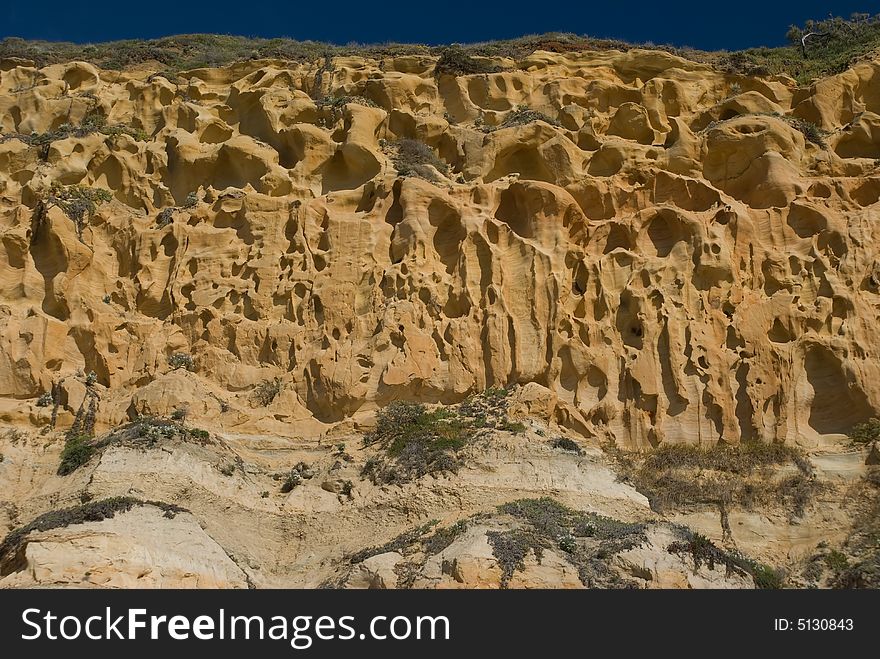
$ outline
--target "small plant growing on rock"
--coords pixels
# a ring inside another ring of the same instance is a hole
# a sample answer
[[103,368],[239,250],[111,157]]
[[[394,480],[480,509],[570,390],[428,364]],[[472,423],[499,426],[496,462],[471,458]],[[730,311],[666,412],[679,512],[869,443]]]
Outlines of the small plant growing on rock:
[[480,126],[481,130],[486,133],[490,133],[502,129],[526,125],[534,122],[541,121],[555,127],[561,127],[558,121],[539,111],[524,107],[517,107],[506,115],[501,124],[497,126]]
[[445,176],[449,172],[448,167],[434,152],[428,145],[420,141],[412,139],[401,139],[390,143],[386,147],[391,154],[392,162],[399,175],[405,177],[411,176],[434,182],[438,181],[437,172]]
[[583,456],[584,452],[576,442],[566,437],[560,436],[550,442],[551,447],[553,448],[575,453]]
[[193,358],[189,354],[181,353],[175,353],[168,357],[168,363],[171,368],[175,370],[182,368],[188,371],[193,371],[195,366]]
[[786,117],[786,121],[794,128],[800,132],[808,142],[812,143],[824,149],[827,148],[826,138],[828,134],[817,125],[809,121],[793,117]]
[[405,483],[429,474],[457,471],[459,463],[456,453],[465,446],[471,425],[463,418],[450,410],[442,408],[429,412],[423,404],[400,401],[395,401],[378,413],[376,430],[364,435],[364,446],[376,445],[386,453],[388,459],[377,456],[367,461],[362,472],[375,483]]
[[85,378],[85,386],[90,387],[97,383],[98,379],[97,374],[93,371],[89,371]]
[[185,422],[189,411],[187,406],[182,406],[177,408],[171,413],[170,418],[175,421]]
[[276,377],[272,380],[264,380],[256,385],[252,393],[252,398],[256,404],[265,407],[271,404],[281,391],[283,387],[281,379]]
[[456,46],[451,46],[444,49],[435,65],[435,75],[439,76],[444,74],[455,76],[493,73],[500,72],[502,68],[471,56],[460,47]]
[[48,209],[54,206],[59,207],[74,224],[78,238],[82,241],[84,229],[87,223],[94,215],[99,205],[111,201],[112,195],[109,191],[98,188],[91,188],[80,185],[72,185],[66,186],[56,182],[52,183],[48,192],[40,202],[35,212],[35,226],[34,236],[45,219]]
[[54,400],[51,391],[46,391],[39,396],[36,402],[36,407],[48,407],[54,405]]
[[159,228],[163,228],[173,223],[173,215],[176,209],[175,207],[171,207],[163,209],[158,215],[156,222],[156,226]]
[[308,480],[314,477],[314,471],[309,465],[304,462],[298,462],[286,477],[281,487],[281,493],[288,493],[301,484],[304,480]]
[[67,439],[61,454],[61,461],[57,473],[62,476],[68,475],[83,465],[89,462],[95,451],[91,442],[91,438],[85,435],[77,435]]

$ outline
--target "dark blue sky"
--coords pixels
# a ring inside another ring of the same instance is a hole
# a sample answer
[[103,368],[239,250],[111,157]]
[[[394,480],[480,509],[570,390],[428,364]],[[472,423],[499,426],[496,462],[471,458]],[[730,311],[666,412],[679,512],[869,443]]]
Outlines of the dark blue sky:
[[712,49],[782,44],[789,24],[826,16],[830,13],[846,16],[855,11],[878,12],[877,2],[836,0],[737,0],[733,2],[684,0],[678,1],[604,0],[600,2],[581,1],[503,0],[499,2],[472,0],[323,0],[276,2],[252,0],[178,0],[172,3],[165,0],[0,0],[0,37],[17,36],[25,38],[89,42],[128,38],[147,38],[183,33],[206,32],[328,41],[336,43],[397,41],[429,44],[478,41],[552,31],[558,31]]

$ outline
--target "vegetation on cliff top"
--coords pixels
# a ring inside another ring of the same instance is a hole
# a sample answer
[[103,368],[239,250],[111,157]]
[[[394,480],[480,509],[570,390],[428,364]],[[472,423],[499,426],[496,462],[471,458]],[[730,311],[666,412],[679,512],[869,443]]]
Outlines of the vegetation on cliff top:
[[704,51],[690,48],[649,43],[635,44],[619,40],[595,38],[567,33],[550,33],[513,39],[452,46],[429,46],[418,44],[339,45],[281,38],[270,39],[206,34],[180,35],[148,40],[126,40],[97,44],[77,44],[66,42],[31,41],[10,37],[0,41],[0,57],[17,57],[31,60],[38,66],[78,60],[94,63],[106,69],[120,69],[145,63],[156,63],[171,72],[226,65],[238,61],[272,58],[301,62],[311,62],[335,56],[356,55],[371,57],[410,55],[440,56],[437,72],[459,75],[499,71],[499,63],[481,59],[506,57],[519,60],[538,50],[557,52],[644,48],[658,49],[733,73],[748,75],[788,74],[804,85],[816,78],[840,72],[868,53],[880,47],[880,15],[854,14],[849,19],[833,18],[792,26],[787,35],[790,44],[785,46],[752,48],[739,51]]

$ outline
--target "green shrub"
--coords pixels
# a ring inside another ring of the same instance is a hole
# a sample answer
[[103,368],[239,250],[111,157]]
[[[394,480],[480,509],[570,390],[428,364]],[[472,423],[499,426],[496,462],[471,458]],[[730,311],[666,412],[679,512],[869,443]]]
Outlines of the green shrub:
[[435,170],[446,176],[448,172],[448,166],[436,156],[432,148],[420,141],[412,139],[400,139],[389,144],[388,148],[392,155],[392,162],[399,175],[405,177],[418,177],[433,182],[438,180]]
[[48,391],[41,394],[38,398],[36,402],[36,407],[46,407],[50,406],[54,404],[54,400],[51,392]]
[[543,556],[543,552],[547,545],[546,540],[531,532],[521,529],[514,529],[502,532],[493,531],[487,532],[487,538],[492,548],[495,557],[501,570],[501,588],[507,588],[512,577],[517,570],[525,570],[524,561],[529,552],[533,552],[537,561],[540,562]]
[[584,452],[577,443],[570,439],[569,438],[560,436],[551,441],[550,444],[552,448],[559,449],[575,453],[583,456]]
[[693,560],[695,573],[705,562],[710,570],[714,570],[717,565],[723,565],[726,569],[728,576],[732,574],[748,575],[752,577],[756,587],[760,589],[778,589],[783,587],[785,582],[784,573],[737,553],[728,552],[719,548],[706,537],[700,534],[682,528],[684,539],[670,544],[667,549],[669,553],[678,554],[689,554]]
[[88,462],[94,454],[95,450],[90,437],[81,435],[67,439],[61,454],[61,461],[57,471],[58,475],[64,476],[69,474]]
[[376,446],[384,451],[390,461],[378,456],[367,461],[361,473],[377,483],[406,483],[429,474],[458,471],[459,461],[456,454],[467,442],[471,429],[468,420],[443,407],[430,412],[421,404],[396,400],[378,413],[376,429],[366,434],[363,440],[365,446]]
[[827,567],[835,572],[839,572],[849,567],[849,561],[847,555],[837,550],[831,550],[824,558]]
[[428,556],[432,556],[441,552],[447,548],[459,537],[467,530],[473,521],[473,519],[458,520],[459,521],[448,527],[439,528],[430,536],[422,541],[422,544],[425,552]]
[[163,209],[157,216],[156,225],[159,228],[163,228],[173,223],[173,215],[176,210],[176,207],[171,207]]
[[[56,206],[60,208],[70,220],[74,223],[78,238],[82,241],[82,235],[86,224],[93,216],[99,205],[112,200],[112,194],[107,190],[95,188],[90,188],[80,185],[63,185],[55,181],[51,186],[47,194],[41,199],[35,212],[36,229],[41,225],[49,208]],[[34,231],[35,236],[38,231]]]
[[435,76],[445,75],[460,76],[476,74],[485,74],[499,72],[502,68],[473,57],[462,48],[457,46],[451,46],[444,49],[435,65]]
[[787,123],[802,134],[807,141],[816,145],[824,149],[828,148],[826,140],[828,133],[812,122],[786,115],[781,117]]
[[281,391],[283,387],[281,379],[276,377],[272,380],[264,380],[256,385],[252,393],[252,398],[256,404],[265,407],[271,404]]
[[168,365],[174,370],[182,368],[188,371],[194,370],[195,364],[191,355],[183,353],[174,353],[168,357]]
[[487,126],[482,127],[483,132],[489,133],[497,130],[525,125],[538,121],[542,121],[548,124],[556,127],[560,127],[559,122],[545,114],[539,111],[533,110],[526,107],[518,107],[507,114],[500,125],[495,127]]
[[282,485],[281,490],[282,493],[287,493],[291,491],[305,480],[313,478],[314,474],[314,470],[309,467],[305,462],[299,462],[294,467],[287,475]]

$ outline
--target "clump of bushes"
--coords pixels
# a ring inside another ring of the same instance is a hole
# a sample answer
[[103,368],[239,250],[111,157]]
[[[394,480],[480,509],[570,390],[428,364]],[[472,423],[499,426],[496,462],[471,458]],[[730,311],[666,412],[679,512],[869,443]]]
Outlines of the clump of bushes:
[[173,439],[205,444],[210,442],[210,433],[202,429],[189,427],[178,421],[153,417],[144,417],[115,429],[100,439],[94,438],[94,407],[90,404],[89,408],[81,408],[68,432],[62,454],[58,474],[63,476],[71,474],[85,464],[96,454],[111,444],[125,442],[133,446],[148,447]]
[[507,588],[511,579],[517,570],[524,571],[526,567],[524,561],[529,552],[533,552],[537,561],[541,561],[544,549],[547,548],[547,540],[534,533],[519,528],[503,532],[493,531],[487,532],[487,538],[493,549],[493,553],[502,571],[500,584],[501,588]]
[[459,466],[458,451],[465,446],[472,428],[467,419],[446,408],[429,411],[423,404],[401,401],[395,401],[377,413],[377,428],[363,437],[364,446],[375,446],[383,450],[386,455],[370,458],[363,467],[362,475],[369,477],[375,484],[386,483],[403,484],[430,474],[457,471]]
[[438,528],[433,534],[422,540],[422,546],[425,553],[429,556],[435,555],[441,552],[447,548],[471,526],[478,516],[471,518],[460,520],[447,527]]
[[283,387],[281,379],[277,377],[271,380],[264,380],[257,384],[254,389],[251,396],[254,402],[259,405],[265,407],[272,403],[281,391]]
[[68,475],[89,461],[95,452],[96,448],[93,441],[97,410],[97,404],[95,395],[88,395],[78,409],[71,428],[67,431],[57,474],[63,476]]
[[[139,443],[145,441],[152,445],[178,437],[184,441],[196,441],[200,443],[207,443],[210,438],[210,433],[202,429],[189,427],[173,420],[169,420],[156,417],[144,417],[122,428],[120,435],[126,438]],[[108,440],[117,439],[116,434],[112,432]]]
[[816,145],[825,150],[828,146],[826,140],[828,133],[814,123],[809,121],[794,117],[788,116],[782,116],[783,120],[793,128],[801,133],[807,141]]
[[173,223],[173,215],[176,210],[176,207],[168,207],[159,212],[157,216],[156,224],[157,228],[163,228]]
[[[801,450],[779,443],[767,443],[754,441],[731,445],[720,443],[707,447],[679,444],[661,445],[642,457],[623,453],[612,447],[608,448],[616,457],[625,475],[639,491],[646,495],[655,510],[692,505],[718,505],[724,517],[732,504],[749,509],[758,504],[782,503],[788,506],[793,517],[800,517],[820,486],[814,476],[811,464]],[[774,471],[789,464],[797,467],[797,473],[774,479]]]
[[466,75],[495,73],[500,72],[502,68],[480,59],[473,57],[462,48],[457,46],[451,46],[444,49],[435,65],[435,75],[439,76],[443,75],[462,76]]
[[95,451],[91,438],[85,435],[78,435],[67,438],[61,455],[61,461],[57,473],[62,476],[70,474],[81,466],[87,463],[91,458]]
[[172,517],[178,513],[187,512],[184,508],[162,502],[141,500],[133,497],[121,496],[86,503],[82,505],[48,512],[41,515],[28,524],[10,532],[0,544],[0,577],[15,571],[15,558],[23,548],[30,533],[37,531],[47,531],[87,522],[102,521],[113,517],[118,513],[127,512],[136,506],[152,505],[159,508],[165,512],[166,517]]
[[31,146],[41,147],[41,157],[45,159],[48,155],[48,147],[54,142],[72,137],[81,138],[96,133],[100,133],[112,137],[124,134],[129,136],[138,141],[144,141],[149,138],[143,131],[121,124],[108,124],[105,117],[97,111],[92,110],[86,114],[79,125],[67,123],[62,124],[55,129],[41,133],[22,134],[18,133],[8,133],[3,135],[3,139],[17,139]]
[[375,108],[379,106],[371,100],[362,96],[356,95],[343,95],[345,96],[325,97],[317,100],[316,105],[319,110],[326,111],[326,118],[322,118],[319,122],[321,125],[334,124],[341,118],[346,105],[352,104]]
[[492,388],[471,396],[456,407],[441,407],[430,411],[420,403],[395,401],[378,413],[376,430],[363,435],[364,446],[375,446],[383,452],[367,460],[361,473],[376,484],[405,483],[429,474],[435,475],[446,472],[455,473],[461,464],[460,450],[469,442],[493,430],[521,433],[527,429],[523,423],[511,421],[507,416],[507,398],[509,390],[502,388]]
[[174,370],[182,368],[188,371],[194,370],[195,364],[192,356],[185,353],[174,353],[168,357],[168,365]]
[[434,182],[438,181],[437,172],[445,176],[449,171],[448,167],[434,152],[428,145],[420,141],[412,139],[399,139],[388,144],[387,148],[390,152],[393,165],[400,176],[407,177],[411,176]]

